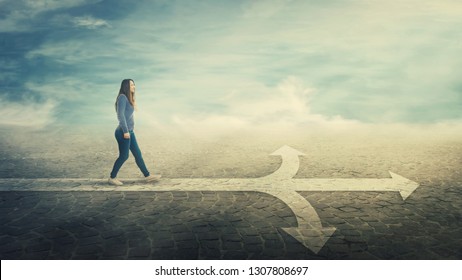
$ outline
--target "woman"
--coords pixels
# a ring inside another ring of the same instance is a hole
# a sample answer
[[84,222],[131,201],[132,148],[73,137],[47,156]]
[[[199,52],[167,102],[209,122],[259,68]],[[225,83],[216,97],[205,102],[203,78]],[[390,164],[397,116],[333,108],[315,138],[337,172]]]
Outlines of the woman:
[[115,132],[115,137],[118,143],[119,151],[119,156],[115,162],[108,182],[110,184],[119,186],[124,184],[116,178],[119,171],[124,162],[129,158],[129,149],[135,158],[136,163],[145,177],[146,182],[151,182],[160,179],[161,175],[150,175],[150,173],[147,169],[143,159],[133,131],[134,127],[134,121],[133,114],[136,106],[135,99],[135,84],[133,80],[129,79],[126,79],[122,81],[118,96],[115,105],[119,124]]

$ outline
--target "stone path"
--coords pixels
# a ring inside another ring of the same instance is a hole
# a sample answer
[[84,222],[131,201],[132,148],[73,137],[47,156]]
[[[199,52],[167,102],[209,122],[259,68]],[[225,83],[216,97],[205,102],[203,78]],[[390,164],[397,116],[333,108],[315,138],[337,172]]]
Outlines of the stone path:
[[[15,139],[2,139],[0,157],[0,188],[4,188],[0,195],[0,259],[462,259],[462,165],[460,161],[462,141],[451,139],[409,139],[366,141],[360,144],[350,138],[302,138],[289,139],[291,145],[307,155],[300,158],[300,169],[294,178],[386,178],[390,169],[418,183],[419,187],[404,201],[399,192],[305,191],[298,192],[316,211],[324,227],[335,227],[336,231],[318,253],[314,253],[281,229],[297,226],[297,218],[287,204],[270,194],[252,191],[145,191],[146,186],[135,182],[139,172],[133,162],[127,161],[120,176],[134,178],[124,190],[99,191],[61,191],[81,186],[84,179],[72,181],[65,178],[100,178],[102,185],[114,153],[105,151],[96,141],[90,150],[79,151],[51,144],[49,150]],[[259,178],[275,172],[281,164],[281,160],[268,155],[283,144],[277,138],[270,141],[255,139],[246,143],[231,140],[193,145],[188,141],[180,143],[158,140],[155,146],[145,145],[143,151],[146,159],[155,159],[158,170],[168,180],[178,178]],[[34,188],[51,187],[62,189],[59,191],[35,191]],[[70,142],[85,143],[85,139],[66,140]]]
[[[128,259],[132,258],[153,259],[361,259],[456,259],[462,256],[461,247],[462,227],[457,200],[448,198],[437,206],[423,200],[432,198],[409,198],[405,203],[397,193],[319,192],[301,193],[315,208],[325,226],[333,226],[338,229],[318,254],[313,253],[279,228],[297,226],[297,222],[290,208],[275,197],[255,192],[161,192],[130,191],[94,192],[79,191],[69,192],[44,192],[22,191],[18,192],[1,192],[1,206],[0,253],[2,259]],[[452,189],[451,196],[460,197],[460,189]]]

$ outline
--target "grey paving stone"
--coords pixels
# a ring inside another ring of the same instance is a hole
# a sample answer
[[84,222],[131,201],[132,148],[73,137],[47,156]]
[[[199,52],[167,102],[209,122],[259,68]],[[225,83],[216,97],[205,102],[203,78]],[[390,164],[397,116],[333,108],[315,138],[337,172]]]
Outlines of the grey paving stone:
[[171,239],[160,239],[158,240],[152,240],[152,248],[156,249],[163,248],[173,248],[175,244],[173,240]]
[[200,246],[198,242],[192,241],[175,241],[176,248],[185,249],[198,249]]
[[211,249],[215,249],[219,250],[221,246],[221,241],[217,240],[200,240],[200,247],[205,248]]
[[264,245],[265,248],[284,248],[284,242],[279,240],[265,240]]
[[261,234],[262,238],[266,240],[279,240],[277,241],[281,240],[281,238],[279,234],[277,233],[265,233]]
[[61,252],[52,252],[48,255],[47,259],[50,260],[67,260],[72,259],[72,249],[68,249]]
[[106,239],[104,239],[103,244],[107,246],[118,245],[122,244],[125,245],[126,243],[128,247],[128,241],[126,237],[122,236],[116,236],[118,237],[113,237]]
[[67,236],[65,237],[57,238],[53,239],[53,242],[59,247],[64,245],[73,244],[76,242],[76,239],[72,238],[74,237]]
[[187,226],[183,224],[184,225],[179,224],[181,225],[175,225],[171,227],[170,231],[173,233],[181,233],[186,231],[187,232],[191,231],[190,230]]
[[7,254],[17,252],[19,252],[23,250],[23,246],[20,243],[16,242],[11,242],[4,244],[0,246],[0,252],[3,254]]
[[5,252],[0,253],[0,258],[3,260],[16,260],[23,259],[23,252],[18,250],[19,251],[15,251]]
[[207,224],[201,224],[203,225],[198,224],[200,225],[195,225],[191,227],[192,232],[199,234],[202,234],[210,231],[211,230],[208,226]]
[[6,234],[10,236],[20,236],[29,233],[30,230],[26,228],[18,227],[16,227],[4,226],[1,231],[2,234]]
[[[280,228],[297,226],[296,217],[286,205],[276,198],[257,192],[120,192],[11,192],[0,195],[0,236],[11,239],[0,239],[0,253],[2,257],[7,254],[1,251],[3,240],[24,246],[32,239],[42,236],[51,237],[52,249],[65,248],[63,252],[36,254],[45,258],[76,258],[75,248],[65,246],[79,244],[79,240],[91,240],[92,236],[83,238],[82,233],[90,229],[99,233],[92,240],[102,247],[107,240],[97,241],[103,232],[119,231],[124,233],[110,238],[112,244],[122,243],[128,247],[134,238],[152,240],[151,255],[139,258],[182,258],[182,252],[175,249],[181,241],[174,240],[171,234],[187,232],[198,239],[182,243],[180,247],[195,246],[200,248],[197,258],[208,259],[227,258],[233,251],[222,251],[222,236],[236,234],[241,236],[242,252],[247,253],[247,258],[282,259],[298,258],[303,259],[329,258],[348,259],[410,259],[415,258],[460,259],[462,255],[455,244],[460,244],[462,178],[460,162],[461,139],[413,138],[407,135],[392,139],[373,136],[347,137],[285,135],[275,142],[275,136],[244,138],[240,135],[238,140],[231,138],[213,142],[194,141],[190,139],[170,139],[148,143],[142,149],[158,162],[159,171],[167,178],[207,177],[212,178],[254,178],[267,175],[279,168],[282,159],[268,154],[287,143],[310,156],[300,156],[300,168],[295,178],[389,178],[388,169],[420,183],[420,187],[405,201],[396,192],[300,192],[316,210],[324,226],[335,226],[337,230],[317,256],[290,236],[280,232]],[[0,146],[10,142],[11,147],[22,147],[16,152],[5,152],[13,149],[1,149],[0,174],[21,178],[26,174],[31,177],[88,177],[99,178],[108,173],[106,165],[89,162],[82,166],[82,162],[97,152],[101,160],[110,162],[114,159],[116,151],[107,151],[107,143],[103,140],[84,151],[58,145],[38,149],[33,143],[21,142],[1,138]],[[135,163],[127,164],[123,169],[126,175],[140,176]],[[282,244],[277,253],[258,246],[267,243]],[[93,254],[77,255],[81,258],[104,258],[102,251]],[[348,252],[331,250],[331,244],[347,246]],[[22,258],[26,250],[8,255],[8,258]],[[125,255],[106,258],[130,258],[130,250]],[[67,231],[71,237],[58,237]],[[166,247],[158,247],[163,241]]]
[[67,237],[70,235],[69,232],[59,229],[56,228],[55,230],[47,232],[43,234],[46,238],[51,239],[55,239]]
[[219,240],[221,237],[220,233],[216,231],[209,231],[211,232],[201,233],[199,236],[200,239],[203,240]]
[[357,230],[345,229],[344,229],[340,231],[340,233],[346,236],[360,236],[361,234],[362,233]]
[[261,253],[261,259],[279,259],[281,256],[281,250],[280,248],[274,249],[276,248],[264,248],[262,252]]
[[151,240],[147,237],[143,238],[130,236],[128,242],[128,244],[129,248],[142,247],[151,247]]
[[243,236],[242,239],[243,243],[246,244],[250,245],[257,244],[262,244],[263,240],[260,236]]
[[223,241],[236,242],[240,242],[242,241],[242,237],[238,234],[224,234],[220,236]]
[[220,249],[218,248],[201,248],[201,250],[199,252],[199,259],[220,259],[222,258],[222,254]]
[[149,246],[143,246],[139,247],[134,247],[129,249],[128,257],[131,258],[138,257],[142,257],[146,258],[150,256],[151,252],[151,247]]
[[[102,238],[106,239],[110,239],[116,237],[120,237],[124,235],[124,232],[116,229],[117,230],[112,230],[104,231],[100,233],[95,231],[93,236],[100,235]],[[86,237],[92,236],[93,235],[86,235]]]
[[90,244],[88,245],[84,245],[78,246],[75,252],[76,255],[81,255],[88,256],[91,260],[92,256],[96,256],[102,253],[103,251],[102,247],[98,244]]
[[236,251],[227,251],[223,254],[223,258],[221,259],[228,260],[244,260],[249,258],[249,254],[246,251],[240,250]]
[[41,260],[48,259],[49,257],[49,251],[39,251],[37,252],[32,252],[28,253],[25,255],[21,257],[21,259],[32,260]]
[[242,250],[243,246],[242,242],[230,241],[225,241],[227,240],[223,241],[222,240],[221,247],[225,250]]
[[103,249],[103,257],[122,257],[127,255],[127,250],[128,250],[127,246],[123,245],[108,245],[110,246],[105,246]]
[[133,239],[146,239],[148,238],[148,234],[142,227],[139,227],[135,228],[130,228],[130,229],[125,231],[125,235]]
[[[83,228],[77,231],[73,231],[72,233],[78,238],[84,238],[96,236],[100,235],[100,234],[97,230],[90,228]],[[103,235],[105,234],[104,232]]]
[[173,239],[177,242],[184,241],[194,241],[196,238],[195,234],[194,234],[190,232],[183,232],[181,233],[173,233],[172,235]]
[[14,242],[16,240],[12,237],[10,236],[0,236],[0,246]]
[[[72,260],[96,260],[101,259],[101,253],[94,253],[96,254],[79,255],[74,255],[72,256]],[[107,257],[103,259],[109,259]]]
[[[99,236],[90,236],[86,237],[78,238],[77,244],[79,245],[77,246],[94,245],[98,245],[103,243],[103,239]],[[73,240],[72,238],[71,240]]]

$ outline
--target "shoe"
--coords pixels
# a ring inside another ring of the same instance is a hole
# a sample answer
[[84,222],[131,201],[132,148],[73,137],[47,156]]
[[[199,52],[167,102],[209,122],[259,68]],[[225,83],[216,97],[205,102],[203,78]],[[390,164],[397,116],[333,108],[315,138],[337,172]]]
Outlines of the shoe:
[[162,176],[160,175],[148,175],[150,176],[145,177],[145,181],[148,182],[158,181]]
[[116,178],[109,178],[108,181],[109,184],[119,186],[123,185],[123,183],[119,180]]

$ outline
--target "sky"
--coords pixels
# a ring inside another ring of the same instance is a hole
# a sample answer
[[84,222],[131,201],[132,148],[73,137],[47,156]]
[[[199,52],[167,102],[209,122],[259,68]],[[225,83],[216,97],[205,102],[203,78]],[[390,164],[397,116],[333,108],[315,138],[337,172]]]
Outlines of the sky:
[[137,125],[198,130],[228,130],[250,127],[294,126],[299,127],[321,126],[344,127],[361,124],[417,124],[462,123],[462,1],[456,0],[267,0],[257,1],[235,0],[142,0],[138,1],[118,0],[0,0],[0,116],[0,127],[42,129],[55,125],[70,127],[85,125],[117,126],[114,104],[122,79],[129,78],[135,80],[138,109],[135,118]]

